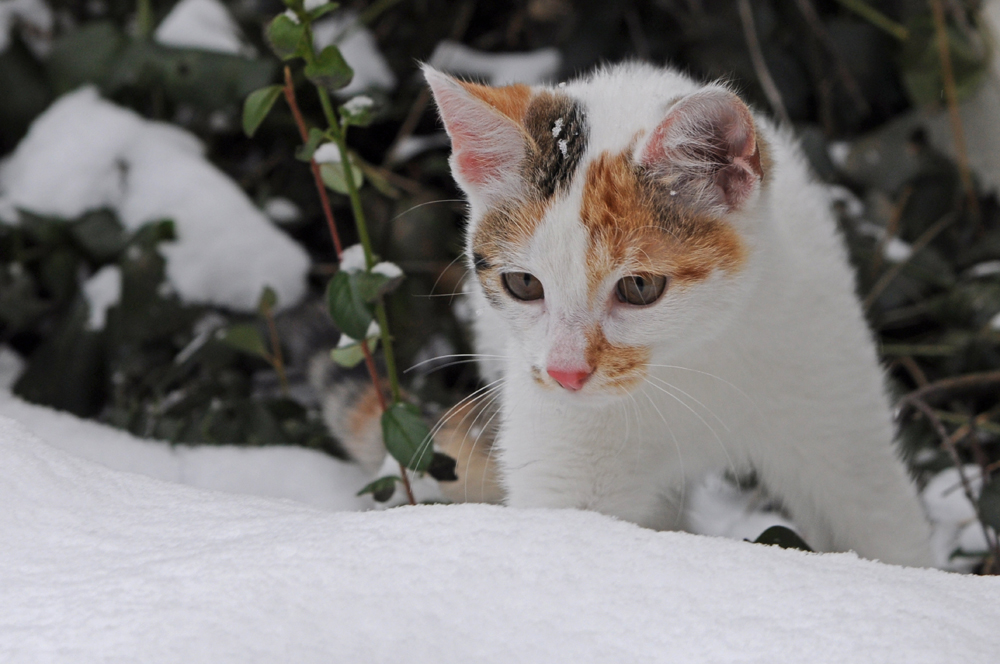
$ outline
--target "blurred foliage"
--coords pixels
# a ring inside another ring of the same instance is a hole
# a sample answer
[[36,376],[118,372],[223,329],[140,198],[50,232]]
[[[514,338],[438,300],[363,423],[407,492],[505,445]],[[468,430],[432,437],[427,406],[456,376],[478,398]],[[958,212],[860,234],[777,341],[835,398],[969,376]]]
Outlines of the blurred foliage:
[[[133,0],[49,0],[58,13],[49,54],[42,57],[17,29],[0,63],[0,156],[12,150],[37,115],[59,94],[83,83],[98,85],[103,94],[145,116],[180,124],[204,140],[210,158],[261,204],[278,195],[294,201],[303,214],[283,227],[312,254],[314,265],[309,302],[275,317],[288,362],[291,397],[277,389],[265,319],[182,305],[164,286],[160,244],[171,240],[163,223],[128,234],[108,211],[94,211],[76,220],[52,220],[22,210],[19,225],[0,225],[0,339],[29,361],[16,389],[27,398],[119,425],[141,435],[186,442],[292,443],[336,450],[320,421],[315,396],[301,390],[307,357],[336,341],[337,331],[303,313],[320,309],[336,261],[306,163],[294,157],[300,139],[288,108],[278,102],[249,141],[240,130],[242,101],[253,90],[279,82],[279,65],[265,42],[264,25],[285,7],[277,0],[231,0],[226,3],[256,55],[247,57],[160,46],[138,31]],[[753,0],[752,7],[764,60],[816,173],[843,192],[840,219],[858,274],[858,290],[878,337],[894,390],[900,397],[927,383],[1000,369],[1000,332],[990,325],[1000,310],[1000,213],[994,194],[975,193],[978,210],[970,204],[954,161],[934,150],[920,131],[897,140],[900,167],[884,165],[875,176],[831,160],[830,144],[873,134],[917,108],[942,108],[941,64],[928,0]],[[487,51],[521,51],[554,46],[563,54],[561,78],[584,72],[599,62],[629,58],[672,63],[700,78],[728,78],[758,109],[771,110],[746,44],[736,4],[731,0],[515,0],[403,0],[341,3],[363,15],[400,83],[393,92],[370,92],[376,103],[369,125],[352,129],[350,142],[368,186],[361,191],[377,254],[400,265],[409,276],[387,303],[402,365],[468,347],[450,310],[465,268],[458,260],[464,206],[449,173],[443,146],[392,162],[389,150],[408,136],[433,136],[440,128],[415,67],[445,38]],[[1000,389],[995,384],[949,392],[932,403],[961,459],[995,475],[1000,457]],[[977,0],[943,0],[958,93],[967,99],[988,73],[994,39],[983,30]],[[929,422],[909,410],[900,421],[905,452],[920,480],[953,462]],[[123,296],[101,331],[90,330],[80,285],[90,274],[111,263],[123,270]],[[407,374],[408,390],[447,405],[468,392],[478,380],[467,364]],[[347,196],[330,193],[345,245],[355,242]],[[322,110],[304,80],[296,80],[303,113],[313,125],[322,125]],[[167,15],[175,0],[150,0],[152,27]],[[914,250],[903,260],[886,258],[893,238]],[[994,516],[998,482],[991,482],[983,500]],[[306,339],[301,328],[324,328]]]

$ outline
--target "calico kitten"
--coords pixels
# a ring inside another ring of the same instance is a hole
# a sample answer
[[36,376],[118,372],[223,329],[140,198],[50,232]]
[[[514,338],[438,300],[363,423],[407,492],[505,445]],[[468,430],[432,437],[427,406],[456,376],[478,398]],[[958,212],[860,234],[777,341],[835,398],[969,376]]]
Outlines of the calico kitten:
[[627,63],[554,88],[517,85],[495,88],[460,81],[427,67],[423,69],[452,142],[452,173],[468,198],[467,260],[475,275],[469,290],[483,378],[499,382],[500,412],[495,454],[508,506],[588,508],[657,529],[681,528],[686,487],[714,469],[752,470],[782,502],[814,549],[855,551],[863,556],[897,564],[930,565],[929,528],[905,470],[894,454],[890,411],[873,343],[854,292],[853,277],[823,189],[813,182],[793,138],[753,112],[723,84],[701,85],[675,71]]

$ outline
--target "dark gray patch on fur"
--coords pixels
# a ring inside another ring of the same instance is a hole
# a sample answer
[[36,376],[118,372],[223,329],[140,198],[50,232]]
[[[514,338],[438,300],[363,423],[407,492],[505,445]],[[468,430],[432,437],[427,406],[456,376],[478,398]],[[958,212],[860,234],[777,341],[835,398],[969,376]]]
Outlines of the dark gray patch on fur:
[[473,265],[476,271],[478,272],[491,269],[493,267],[488,260],[481,254],[475,251],[472,256],[473,256]]
[[535,144],[524,161],[524,176],[543,199],[550,197],[570,184],[587,146],[589,133],[584,112],[580,104],[564,94],[542,92],[531,101],[523,123]]

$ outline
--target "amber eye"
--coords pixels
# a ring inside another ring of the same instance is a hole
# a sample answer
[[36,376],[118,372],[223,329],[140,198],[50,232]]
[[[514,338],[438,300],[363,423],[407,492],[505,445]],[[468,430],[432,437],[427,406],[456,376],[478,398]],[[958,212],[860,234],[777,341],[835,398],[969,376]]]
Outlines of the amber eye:
[[641,306],[651,304],[657,300],[665,291],[667,283],[667,277],[660,275],[629,275],[618,281],[616,288],[616,295],[620,302]]
[[526,301],[538,300],[544,298],[544,290],[540,281],[530,273],[524,272],[510,272],[502,274],[502,281],[507,291],[515,298],[519,300]]

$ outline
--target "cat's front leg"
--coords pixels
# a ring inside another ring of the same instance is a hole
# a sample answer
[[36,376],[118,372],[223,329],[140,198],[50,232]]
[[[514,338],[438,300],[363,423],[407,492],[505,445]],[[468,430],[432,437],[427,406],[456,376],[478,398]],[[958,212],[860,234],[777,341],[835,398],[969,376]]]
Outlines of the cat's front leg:
[[670,493],[662,490],[658,470],[661,460],[649,457],[655,446],[641,445],[623,435],[627,428],[614,408],[572,408],[540,398],[527,398],[513,393],[505,403],[504,421],[497,442],[506,504],[513,507],[575,508],[596,511],[656,529],[676,529],[681,517],[682,507],[671,500]]

